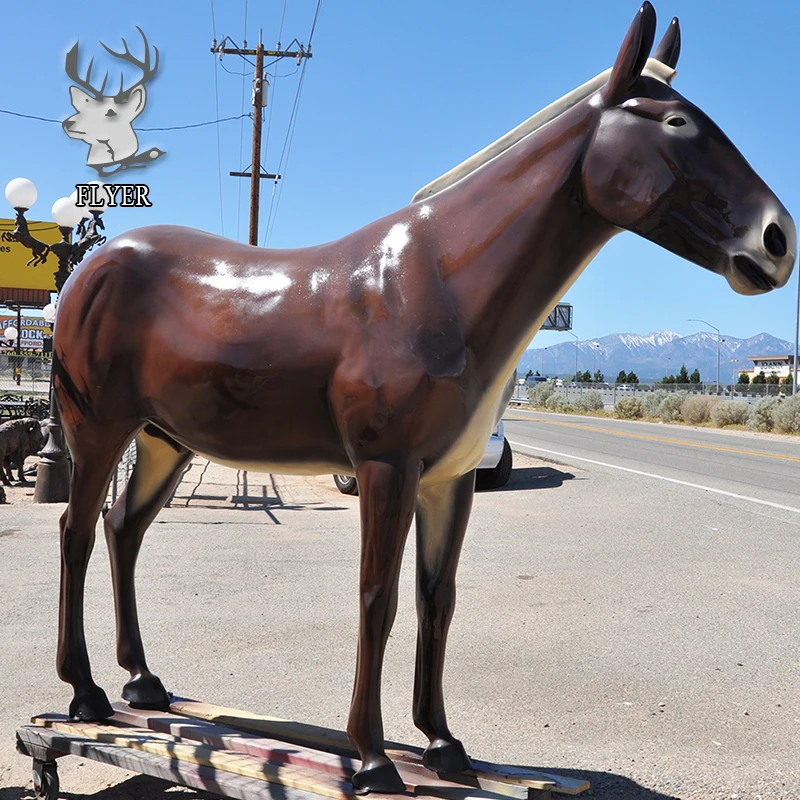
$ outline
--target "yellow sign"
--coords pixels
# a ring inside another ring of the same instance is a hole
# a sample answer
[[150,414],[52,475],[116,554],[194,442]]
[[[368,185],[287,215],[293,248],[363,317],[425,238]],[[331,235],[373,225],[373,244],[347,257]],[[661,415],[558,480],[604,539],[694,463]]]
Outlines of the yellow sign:
[[[0,237],[0,294],[3,288],[16,289],[35,289],[56,291],[54,275],[58,268],[58,259],[52,254],[48,255],[46,261],[35,266],[26,266],[34,256],[31,250],[14,241],[5,241]],[[55,223],[28,221],[29,231],[34,238],[49,245],[60,241],[62,237]],[[13,231],[15,226],[14,220],[0,218],[0,234]],[[0,303],[4,300],[0,296]]]
[[[20,350],[42,350],[44,337],[52,335],[52,330],[42,317],[37,317],[21,316],[21,327]],[[0,315],[0,336],[4,342],[3,332],[9,327],[17,327],[17,319],[16,315],[12,316]],[[12,345],[17,345],[15,340]]]

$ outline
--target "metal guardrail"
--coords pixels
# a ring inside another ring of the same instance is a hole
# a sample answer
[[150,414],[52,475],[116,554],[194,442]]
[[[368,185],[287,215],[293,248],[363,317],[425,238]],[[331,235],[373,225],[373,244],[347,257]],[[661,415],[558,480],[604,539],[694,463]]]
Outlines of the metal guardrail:
[[[663,384],[659,383],[639,384],[594,383],[564,383],[560,386],[556,386],[554,390],[568,400],[575,399],[585,392],[591,390],[600,392],[605,404],[613,407],[620,398],[634,396],[643,397],[657,390],[663,390],[669,392],[685,392],[689,395],[703,395],[718,396],[723,399],[742,400],[753,403],[764,397],[788,397],[792,395],[792,386],[775,384],[722,384],[718,387],[713,383],[691,384]],[[528,403],[530,390],[538,384],[531,385],[516,385],[510,402]]]

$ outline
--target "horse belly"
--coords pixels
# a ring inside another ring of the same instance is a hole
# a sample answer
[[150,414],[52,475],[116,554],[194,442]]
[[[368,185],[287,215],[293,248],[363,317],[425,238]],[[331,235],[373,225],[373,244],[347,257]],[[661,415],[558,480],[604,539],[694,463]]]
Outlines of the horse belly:
[[242,469],[303,474],[325,474],[351,468],[328,406],[325,382],[321,375],[295,375],[290,372],[272,378],[261,374],[225,370],[207,374],[205,381],[195,381],[185,375],[175,377],[147,398],[149,420],[187,448],[216,462]]

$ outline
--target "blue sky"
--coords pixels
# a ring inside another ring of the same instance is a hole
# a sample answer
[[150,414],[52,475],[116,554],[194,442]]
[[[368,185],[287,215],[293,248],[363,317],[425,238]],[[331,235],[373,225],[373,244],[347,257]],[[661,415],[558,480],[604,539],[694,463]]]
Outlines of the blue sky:
[[[313,40],[313,57],[308,64],[278,205],[270,181],[263,184],[260,244],[272,205],[270,247],[304,246],[334,239],[406,204],[417,189],[501,135],[545,105],[612,64],[638,3],[612,0],[466,2],[462,0],[406,0],[402,3],[323,1]],[[106,213],[107,232],[113,235],[144,224],[184,224],[243,240],[247,238],[248,182],[227,175],[250,164],[250,120],[181,131],[141,132],[142,128],[189,124],[242,114],[244,77],[244,111],[249,108],[251,67],[233,55],[219,63],[208,50],[213,36],[211,0],[105,2],[101,14],[60,2],[30,1],[5,5],[0,109],[61,119],[72,114],[63,57],[77,39],[81,44],[81,64],[102,52],[98,39],[117,49],[122,35],[138,53],[137,24],[162,53],[159,75],[148,86],[148,106],[137,124],[141,148],[161,147],[168,155],[142,173],[151,188],[152,209],[117,209]],[[797,156],[800,70],[796,57],[800,6],[787,2],[669,0],[656,3],[660,35],[673,15],[681,19],[684,46],[674,86],[720,125],[793,214],[800,215],[800,162]],[[665,327],[686,335],[703,328],[687,318],[704,318],[731,336],[744,337],[763,331],[794,341],[797,275],[785,289],[757,298],[736,296],[725,281],[627,232],[613,239],[563,298],[574,305],[575,332],[582,340],[624,330],[643,334]],[[49,219],[51,203],[94,175],[85,165],[86,145],[66,138],[59,125],[0,115],[0,186],[20,174],[33,179],[40,192],[30,217]],[[278,1],[213,0],[217,39],[227,35],[254,46],[262,27],[266,47],[275,47],[283,16],[282,45],[296,38],[307,44],[317,0],[290,0]],[[269,144],[263,167],[277,170],[300,75],[295,63],[286,59],[270,70]],[[571,338],[566,334],[540,333],[534,345],[541,347]]]

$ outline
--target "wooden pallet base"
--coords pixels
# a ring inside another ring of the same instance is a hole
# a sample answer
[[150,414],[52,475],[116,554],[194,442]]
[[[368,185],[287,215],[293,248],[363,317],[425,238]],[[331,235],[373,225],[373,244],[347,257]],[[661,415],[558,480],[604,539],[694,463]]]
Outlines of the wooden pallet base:
[[[354,800],[351,776],[361,765],[357,755],[344,732],[244,712],[182,698],[174,698],[169,713],[137,710],[121,703],[114,705],[115,715],[101,724],[74,722],[62,715],[44,714],[17,730],[18,749],[41,763],[62,755],[74,754],[241,800],[273,800],[277,783],[285,800],[320,800],[321,796],[337,800]],[[551,793],[579,794],[589,788],[588,782],[522,768],[473,760],[474,771],[441,777],[423,767],[421,749],[387,741],[387,752],[397,767],[407,791],[400,797],[445,800],[549,800]],[[389,800],[398,796],[373,794],[374,800]]]

